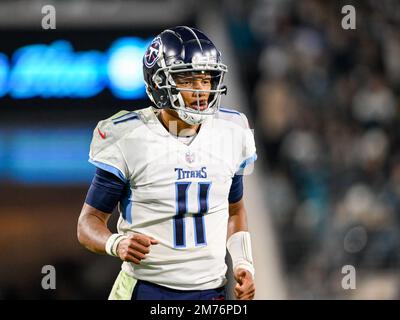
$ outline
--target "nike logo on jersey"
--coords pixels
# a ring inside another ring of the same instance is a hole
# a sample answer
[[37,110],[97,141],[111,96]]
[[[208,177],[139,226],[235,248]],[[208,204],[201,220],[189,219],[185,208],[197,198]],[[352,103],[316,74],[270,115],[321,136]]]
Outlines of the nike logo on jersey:
[[102,139],[106,139],[106,133],[101,132],[101,131],[98,127],[98,132]]

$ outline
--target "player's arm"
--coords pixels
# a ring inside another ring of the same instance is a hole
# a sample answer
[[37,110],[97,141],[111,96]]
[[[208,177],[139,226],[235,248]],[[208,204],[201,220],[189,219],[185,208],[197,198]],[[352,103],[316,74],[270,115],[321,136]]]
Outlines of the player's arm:
[[243,175],[236,175],[234,176],[229,196],[229,212],[227,236],[227,247],[232,259],[234,276],[237,283],[234,290],[236,298],[242,300],[250,300],[254,298],[255,291],[254,278],[254,270],[252,258],[251,248],[250,233],[248,232],[247,215],[243,198]]
[[78,221],[77,229],[77,233],[78,241],[89,250],[96,253],[105,253],[105,246],[108,239],[112,234],[108,228],[107,225],[110,215],[109,213],[106,213],[99,210],[84,202]]
[[122,260],[132,262],[138,264],[145,256],[149,251],[150,244],[156,244],[157,240],[142,234],[133,234],[128,236],[121,234],[113,234],[108,228],[107,223],[110,216],[121,197],[126,184],[113,174],[98,168],[89,190],[78,220],[77,231],[78,241],[89,250],[98,253],[107,253],[113,256],[119,256]]
[[233,203],[229,203],[229,210],[228,229],[227,236],[228,240],[234,233],[241,231],[243,231],[247,232],[248,230],[247,219],[247,215],[246,210],[244,204],[243,198],[238,201]]

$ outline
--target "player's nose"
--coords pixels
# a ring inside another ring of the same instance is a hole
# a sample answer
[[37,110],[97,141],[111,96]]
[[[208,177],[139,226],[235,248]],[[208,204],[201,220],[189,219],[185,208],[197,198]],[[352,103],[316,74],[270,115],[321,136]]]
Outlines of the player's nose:
[[[196,90],[205,90],[206,88],[205,84],[204,86],[202,82],[203,81],[194,81],[193,84],[193,89]],[[206,93],[205,92],[201,92],[201,91],[199,92],[193,92],[194,96],[198,96],[196,95],[202,96]]]

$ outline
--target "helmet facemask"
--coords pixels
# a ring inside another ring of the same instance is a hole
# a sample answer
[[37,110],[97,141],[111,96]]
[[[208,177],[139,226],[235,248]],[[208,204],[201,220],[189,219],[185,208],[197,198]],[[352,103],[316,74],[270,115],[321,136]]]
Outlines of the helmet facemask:
[[[204,122],[204,120],[218,112],[221,100],[221,94],[226,93],[226,88],[223,84],[224,75],[227,71],[227,67],[221,63],[207,63],[203,64],[177,64],[167,67],[161,68],[154,74],[153,81],[157,84],[158,88],[167,90],[171,107],[176,110],[180,118],[187,123],[194,125]],[[198,89],[183,85],[181,79],[187,79],[189,83],[193,78],[197,78],[197,81],[205,79],[210,82],[210,89]],[[187,106],[182,95],[183,91],[193,93],[194,102]],[[204,101],[207,94],[209,97]]]

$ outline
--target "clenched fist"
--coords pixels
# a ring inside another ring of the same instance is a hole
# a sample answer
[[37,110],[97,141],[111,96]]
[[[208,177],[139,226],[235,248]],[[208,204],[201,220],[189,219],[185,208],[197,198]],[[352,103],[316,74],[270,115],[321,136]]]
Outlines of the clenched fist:
[[254,299],[255,291],[254,279],[253,278],[250,272],[244,269],[238,268],[234,274],[235,279],[237,282],[236,287],[235,285],[234,291],[236,299],[243,300],[250,300]]
[[116,250],[117,254],[121,260],[136,263],[134,264],[139,264],[141,260],[145,259],[147,254],[150,252],[150,246],[153,245],[158,244],[158,241],[156,239],[139,233],[135,234],[129,235],[127,239],[121,240]]

